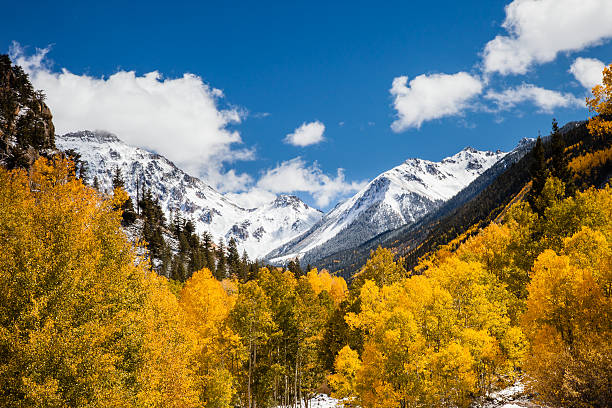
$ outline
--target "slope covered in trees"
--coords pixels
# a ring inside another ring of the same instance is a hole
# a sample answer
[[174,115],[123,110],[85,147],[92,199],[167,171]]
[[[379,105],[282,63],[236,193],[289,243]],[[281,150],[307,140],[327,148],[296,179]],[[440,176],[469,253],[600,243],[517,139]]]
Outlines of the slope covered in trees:
[[[500,174],[486,187],[464,203],[460,193],[456,198],[460,202],[454,203],[454,199],[446,206],[426,217],[417,224],[386,232],[356,248],[338,253],[318,261],[315,265],[340,274],[348,280],[364,264],[371,251],[380,246],[395,249],[398,254],[404,257],[408,268],[414,267],[422,257],[439,246],[444,245],[463,235],[470,230],[474,230],[474,226],[483,227],[498,217],[504,210],[521,192],[532,177],[534,159],[534,152],[530,152]],[[612,173],[611,162],[607,159],[610,155],[608,139],[595,136],[588,131],[587,122],[571,122],[559,129],[558,134],[565,146],[563,156],[572,169],[582,166],[585,171],[574,171],[575,177],[571,188],[586,188],[590,186],[601,186]],[[542,138],[543,151],[547,166],[552,165],[554,150],[551,135]]]

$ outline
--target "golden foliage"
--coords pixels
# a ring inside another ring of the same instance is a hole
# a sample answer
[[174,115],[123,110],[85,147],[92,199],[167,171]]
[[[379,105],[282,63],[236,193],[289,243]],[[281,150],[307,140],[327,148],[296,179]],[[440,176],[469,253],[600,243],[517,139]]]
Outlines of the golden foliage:
[[387,406],[399,403],[406,406],[433,405],[468,406],[474,392],[489,390],[496,375],[511,374],[522,354],[520,329],[511,326],[507,311],[510,297],[495,275],[484,269],[480,263],[463,261],[456,255],[451,255],[430,266],[424,276],[414,276],[380,288],[374,281],[366,280],[359,294],[360,312],[347,314],[346,319],[350,326],[364,332],[365,342],[361,368],[357,371],[355,388],[359,396],[358,403],[364,407]]
[[242,347],[239,336],[229,327],[229,315],[236,302],[236,295],[232,285],[227,281],[223,283],[216,280],[207,268],[194,273],[185,284],[180,295],[180,305],[184,313],[184,318],[195,344],[196,364],[201,400],[209,407],[222,408],[229,407],[235,392],[233,375],[237,372],[239,363],[244,359]]
[[336,306],[341,302],[347,298],[348,292],[346,281],[341,277],[330,275],[328,271],[324,269],[320,272],[315,268],[307,273],[306,277],[313,290],[315,295],[319,295],[322,291],[328,292],[332,298]]
[[578,173],[583,173],[587,175],[590,175],[592,169],[600,167],[612,160],[612,146],[604,149],[586,153],[571,160],[568,166],[573,172]]
[[592,134],[603,137],[612,133],[612,122],[609,118],[612,114],[612,64],[609,66],[604,68],[603,75],[603,80],[601,85],[597,85],[592,88],[593,97],[585,99],[590,111],[600,115],[590,119],[587,127]]
[[353,278],[354,286],[358,289],[366,280],[370,280],[381,286],[402,280],[408,275],[403,265],[403,259],[395,260],[395,255],[389,249],[378,247],[370,256],[365,265],[357,272]]
[[192,386],[188,344],[174,297],[156,276],[148,272],[146,262],[138,258],[120,228],[120,214],[114,211],[112,200],[101,200],[98,194],[71,176],[71,163],[63,160],[52,162],[41,159],[32,166],[29,177],[25,172],[0,170],[0,302],[0,353],[4,356],[0,363],[0,386],[4,406],[169,406],[186,407],[199,405]]
[[327,378],[330,386],[334,391],[332,396],[339,399],[347,399],[345,405],[349,405],[354,400],[356,393],[356,376],[361,367],[361,361],[357,352],[346,345],[340,351],[336,357],[334,364],[335,373]]
[[523,320],[530,342],[530,351],[526,360],[525,368],[533,380],[532,387],[549,403],[566,406],[580,402],[580,406],[603,406],[610,397],[610,381],[612,377],[612,330],[610,326],[612,319],[612,301],[609,294],[612,284],[612,254],[609,241],[600,233],[586,227],[565,241],[565,256],[548,249],[538,257],[533,269],[533,277],[529,287],[528,308]]

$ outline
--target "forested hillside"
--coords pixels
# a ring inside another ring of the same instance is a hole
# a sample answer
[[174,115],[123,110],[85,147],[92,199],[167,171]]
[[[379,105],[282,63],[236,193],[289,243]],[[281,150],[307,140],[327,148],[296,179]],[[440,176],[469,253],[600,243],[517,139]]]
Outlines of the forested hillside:
[[[486,203],[444,228],[439,242],[456,239],[421,256],[415,267],[389,249],[377,248],[350,283],[324,270],[303,271],[295,261],[286,268],[263,267],[238,258],[234,251],[219,251],[180,217],[167,221],[145,190],[136,211],[121,186],[121,174],[117,171],[112,194],[104,194],[84,184],[71,158],[58,154],[38,158],[23,168],[0,168],[0,402],[6,407],[283,407],[307,405],[315,394],[328,391],[345,407],[466,407],[520,378],[534,402],[556,407],[607,407],[612,397],[612,188],[607,184],[612,148],[612,65],[605,70],[604,86],[595,87],[589,105],[597,116],[572,134],[553,127],[548,143],[538,139],[522,177],[512,187],[523,194],[505,196],[495,188],[487,194],[495,204]],[[171,231],[179,245],[168,277],[149,261],[153,252],[168,250],[156,238]],[[139,219],[150,240],[138,245],[129,240],[124,228]]]
[[[496,219],[507,206],[519,195],[532,176],[532,169],[534,162],[534,153],[530,152],[495,175],[494,179],[482,190],[478,189],[477,183],[483,183],[486,173],[438,210],[427,216],[417,223],[384,233],[356,248],[336,253],[316,263],[318,267],[325,268],[338,273],[348,279],[364,264],[371,251],[380,246],[395,249],[398,254],[404,257],[408,269],[416,265],[421,257],[441,245],[445,245],[469,231],[474,231]],[[560,138],[565,150],[563,154],[565,160],[572,161],[572,168],[577,170],[582,166],[586,166],[584,171],[575,172],[575,180],[571,181],[574,187],[602,186],[612,174],[612,164],[609,159],[608,141],[589,132],[587,121],[569,123],[542,139],[545,160],[550,163],[555,153],[552,138],[553,133]],[[478,194],[469,193],[472,188]],[[465,200],[466,195],[470,200]]]

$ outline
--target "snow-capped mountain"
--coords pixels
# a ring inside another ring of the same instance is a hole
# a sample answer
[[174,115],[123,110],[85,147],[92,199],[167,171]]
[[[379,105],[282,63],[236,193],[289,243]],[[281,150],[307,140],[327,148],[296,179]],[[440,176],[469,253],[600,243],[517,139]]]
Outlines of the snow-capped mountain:
[[309,230],[300,236],[273,251],[265,257],[271,261],[281,263],[293,258],[308,255],[309,260],[320,258],[341,250],[358,246],[382,232],[415,222],[451,198],[494,164],[505,156],[504,152],[479,151],[469,147],[439,162],[434,162],[417,158],[409,159],[402,164],[378,176],[351,198],[338,205]]
[[245,249],[251,258],[258,258],[299,235],[307,230],[322,218],[323,214],[318,210],[311,208],[295,196],[280,195],[274,201],[255,209],[245,209],[236,204],[198,178],[188,175],[163,156],[135,147],[127,145],[114,135],[104,132],[81,131],[56,137],[56,145],[63,150],[72,149],[81,155],[81,159],[88,163],[88,178],[91,183],[96,177],[101,190],[109,192],[112,188],[112,177],[117,166],[121,171],[125,182],[125,188],[132,198],[136,198],[137,184],[151,190],[153,197],[158,199],[168,218],[172,211],[179,211],[183,217],[193,219],[198,232],[210,232],[216,242],[222,237],[226,243],[233,236],[236,240],[240,249]]

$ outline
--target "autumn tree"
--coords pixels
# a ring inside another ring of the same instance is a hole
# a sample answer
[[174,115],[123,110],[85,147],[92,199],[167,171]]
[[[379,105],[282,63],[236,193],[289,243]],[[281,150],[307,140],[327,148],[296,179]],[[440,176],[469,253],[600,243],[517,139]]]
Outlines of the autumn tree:
[[231,406],[236,391],[235,386],[235,377],[239,372],[239,367],[243,358],[243,349],[239,337],[230,326],[229,317],[236,301],[236,289],[231,282],[220,282],[214,278],[208,269],[199,270],[185,283],[180,296],[180,304],[185,316],[186,322],[195,341],[198,380],[197,384],[200,391],[200,399],[208,406],[216,408],[226,408]]
[[339,352],[334,362],[334,371],[336,372],[328,377],[328,381],[333,391],[332,396],[342,400],[344,406],[351,406],[355,401],[357,395],[356,386],[356,377],[361,368],[361,361],[357,352],[346,345]]
[[257,401],[265,400],[266,394],[264,389],[267,385],[259,380],[258,374],[262,374],[262,369],[265,369],[265,364],[262,364],[262,352],[275,329],[275,324],[271,312],[270,298],[254,280],[239,286],[239,291],[235,306],[231,312],[232,326],[240,336],[247,355],[245,372],[241,391],[244,398],[242,405],[248,408],[258,406]]
[[592,90],[593,97],[585,99],[590,111],[599,115],[590,119],[587,126],[591,133],[598,136],[603,137],[612,133],[612,64],[609,66],[604,68],[602,84],[594,86]]
[[149,272],[147,262],[140,258],[121,230],[121,214],[114,209],[120,202],[117,196],[102,200],[96,192],[75,179],[71,163],[60,159],[54,162],[38,159],[29,172],[0,170],[0,266],[0,369],[0,387],[4,406],[65,406],[70,407],[93,406],[198,406],[190,363],[190,346],[172,294],[157,276]]
[[366,263],[357,273],[353,278],[353,287],[358,290],[363,285],[366,280],[373,280],[377,285],[381,286],[399,281],[406,277],[407,273],[402,264],[402,260],[395,261],[395,255],[388,249],[380,247],[372,252]]

